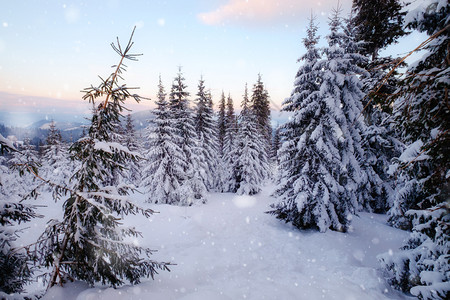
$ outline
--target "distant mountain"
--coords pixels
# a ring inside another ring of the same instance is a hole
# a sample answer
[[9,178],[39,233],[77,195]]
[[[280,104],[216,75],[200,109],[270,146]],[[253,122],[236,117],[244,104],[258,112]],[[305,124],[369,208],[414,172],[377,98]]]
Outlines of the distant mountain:
[[[52,121],[64,123],[81,123],[79,124],[87,123],[86,119],[87,115],[67,114],[56,114],[52,115],[40,113],[18,112],[0,111],[0,123],[10,127],[33,128],[39,128],[42,124],[47,123]],[[41,121],[41,125],[37,126]]]
[[[56,128],[60,130],[61,131],[69,131],[73,130],[82,129],[82,126],[87,124],[87,121],[83,123],[77,122],[69,122],[53,121],[55,124]],[[40,120],[26,127],[29,128],[38,128],[43,130],[47,130],[51,127],[52,121],[44,120]]]
[[133,123],[135,130],[140,130],[148,126],[148,120],[150,120],[154,119],[154,116],[151,110],[144,110],[146,111],[141,111],[133,113],[131,115],[133,122]]

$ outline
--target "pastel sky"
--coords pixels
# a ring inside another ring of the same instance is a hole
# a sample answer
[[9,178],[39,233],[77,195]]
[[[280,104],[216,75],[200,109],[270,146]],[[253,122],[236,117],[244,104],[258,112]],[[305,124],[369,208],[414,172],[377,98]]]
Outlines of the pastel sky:
[[[136,25],[134,52],[143,53],[138,62],[128,62],[128,72],[124,75],[127,85],[141,87],[140,95],[154,99],[160,73],[167,92],[180,65],[183,70],[191,97],[195,97],[199,77],[203,75],[207,87],[211,89],[216,104],[223,89],[226,94],[231,93],[236,107],[240,104],[245,82],[251,87],[260,72],[271,97],[275,109],[279,108],[283,99],[291,93],[294,77],[299,65],[296,61],[304,51],[301,41],[304,36],[308,16],[313,12],[318,18],[322,38],[328,33],[327,17],[338,0],[186,0],[146,1],[142,0],[30,1],[20,0],[12,1],[0,0],[0,110],[43,109],[48,105],[68,110],[81,100],[83,88],[99,83],[98,75],[106,78],[111,72],[110,66],[118,62],[117,55],[109,45],[118,37],[125,44],[133,28]],[[340,0],[346,15],[349,11],[352,0]],[[149,102],[131,107],[135,110],[148,109]],[[409,48],[402,46],[393,54],[400,54]],[[411,46],[416,42],[410,38]]]

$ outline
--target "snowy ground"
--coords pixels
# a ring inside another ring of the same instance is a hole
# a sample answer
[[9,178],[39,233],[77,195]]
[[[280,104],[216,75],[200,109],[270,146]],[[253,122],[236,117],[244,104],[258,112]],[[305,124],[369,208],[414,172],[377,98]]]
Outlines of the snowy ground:
[[[172,262],[178,264],[171,267],[171,272],[162,272],[153,280],[144,278],[142,284],[114,289],[106,287],[89,288],[84,283],[72,283],[63,288],[55,287],[47,293],[44,299],[86,300],[103,299],[107,300],[122,299],[178,299],[182,300],[223,299],[406,299],[403,295],[391,289],[379,273],[376,257],[379,253],[397,250],[407,237],[407,233],[385,225],[385,216],[363,213],[353,219],[353,229],[349,233],[305,231],[300,231],[264,213],[274,200],[269,196],[271,189],[269,185],[259,196],[239,196],[232,194],[211,194],[207,204],[190,207],[144,204],[161,212],[149,220],[139,216],[130,217],[126,221],[126,225],[134,225],[143,232],[144,238],[138,241],[143,245],[160,251],[153,256],[156,260]],[[29,229],[30,234],[45,221],[40,219],[38,224]],[[43,208],[44,213],[56,212],[51,208]],[[143,195],[134,195],[135,201],[140,201]]]

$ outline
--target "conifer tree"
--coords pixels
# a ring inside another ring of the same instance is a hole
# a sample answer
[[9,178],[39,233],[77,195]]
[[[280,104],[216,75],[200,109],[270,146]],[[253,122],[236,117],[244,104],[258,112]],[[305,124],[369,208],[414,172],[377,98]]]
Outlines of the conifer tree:
[[269,155],[270,147],[271,141],[271,135],[272,131],[270,123],[270,108],[269,95],[262,81],[261,74],[258,74],[258,78],[256,83],[254,84],[252,94],[250,101],[250,108],[255,116],[257,121],[257,125],[262,135],[266,140],[266,147],[267,155]]
[[[359,126],[358,130],[361,137],[361,146],[364,151],[364,155],[363,159],[359,154],[362,169],[364,174],[361,188],[361,192],[358,197],[361,208],[367,211],[374,211],[380,213],[386,212],[391,204],[394,180],[388,174],[388,170],[391,159],[396,155],[401,147],[401,143],[398,140],[392,126],[392,121],[389,114],[385,109],[382,97],[378,92],[374,93],[378,87],[374,75],[386,74],[381,68],[376,68],[368,72],[360,70],[355,70],[359,76],[363,77],[362,83],[359,87],[366,96],[364,97],[358,97],[364,105],[363,113],[360,112],[356,118],[360,119],[366,126]],[[367,65],[367,58],[361,55],[362,49],[364,42],[356,40],[355,24],[353,15],[351,13],[349,18],[345,20],[345,25],[343,28],[343,45],[347,57],[351,59],[352,63],[361,66]],[[391,88],[383,85],[383,93],[392,92]]]
[[[29,259],[24,248],[17,248],[15,242],[21,231],[14,227],[23,222],[28,222],[32,219],[38,216],[35,211],[36,207],[32,205],[25,203],[20,198],[17,193],[11,194],[12,189],[10,183],[18,179],[15,174],[11,174],[10,169],[6,165],[6,157],[0,154],[0,269],[2,273],[0,277],[0,298],[8,298],[8,294],[22,292],[25,284],[30,281],[33,270],[29,263]],[[15,152],[20,153],[12,143],[6,139],[0,134],[0,142],[2,154],[9,152]],[[15,168],[22,172],[27,169],[17,165],[11,167]],[[23,163],[28,163],[24,160]]]
[[271,156],[272,160],[276,161],[278,164],[278,160],[277,153],[280,148],[281,144],[281,138],[280,133],[281,129],[280,124],[277,124],[273,134]]
[[[129,112],[126,117],[125,125],[123,135],[123,142],[122,140],[123,145],[127,147],[131,151],[139,153],[141,147],[138,141],[133,123],[132,115]],[[125,177],[129,182],[139,187],[142,176],[139,164],[137,161],[129,160],[126,164],[127,168],[126,172]]]
[[224,148],[225,157],[227,155],[226,154],[232,151],[234,146],[235,146],[235,139],[238,129],[235,112],[234,113],[234,108],[233,101],[230,94],[229,93],[227,100],[226,106],[225,125]]
[[219,147],[219,153],[222,158],[223,158],[224,154],[224,143],[226,131],[226,117],[225,113],[226,109],[226,104],[224,92],[222,90],[222,93],[219,104],[218,121],[218,127]]
[[316,35],[317,27],[311,17],[304,44],[308,52],[299,59],[304,62],[297,73],[294,90],[289,99],[285,101],[288,110],[294,110],[294,118],[284,126],[283,143],[280,152],[280,182],[275,193],[279,201],[270,213],[300,228],[317,228],[322,232],[328,229],[343,231],[347,230],[350,218],[349,217],[357,208],[356,198],[359,187],[359,179],[362,175],[357,155],[360,151],[359,123],[352,125],[361,108],[357,101],[362,95],[355,73],[360,70],[352,62],[352,53],[345,53],[344,43],[339,16],[339,10],[335,10],[329,23],[331,32],[327,37],[329,45],[324,51],[328,59],[322,61],[316,47],[318,39]]
[[398,38],[406,34],[403,28],[403,19],[405,14],[402,10],[402,6],[399,0],[353,0],[353,9],[355,12],[355,19],[354,21],[357,27],[357,36],[358,40],[366,42],[362,54],[370,56],[372,60],[376,60],[378,56],[379,51],[383,49],[387,46],[397,41]]
[[340,16],[341,10],[339,6],[334,12],[329,24],[331,33],[327,36],[328,43],[328,47],[324,49],[327,60],[322,62],[322,67],[328,74],[324,76],[324,80],[320,89],[327,90],[328,96],[337,99],[342,110],[343,115],[338,116],[338,124],[341,131],[339,141],[339,150],[342,160],[343,168],[340,179],[345,188],[351,211],[358,208],[362,201],[369,196],[367,184],[367,173],[363,164],[365,156],[362,146],[361,134],[365,131],[365,125],[362,119],[358,118],[363,108],[362,103],[364,96],[362,89],[362,83],[357,74],[366,74],[363,69],[358,67],[358,63],[363,59],[360,54],[356,52],[356,47],[352,45],[353,41],[352,37],[347,35],[343,27],[342,20]]
[[[55,123],[53,121],[50,126],[43,152],[43,174],[45,179],[57,184],[66,184],[69,180],[75,168],[78,163],[78,161],[70,162],[69,158],[68,147],[62,140],[61,133],[56,127]],[[51,188],[50,186],[47,188]]]
[[187,87],[184,83],[184,77],[180,69],[172,85],[169,101],[169,107],[174,119],[175,126],[178,130],[178,133],[181,138],[178,145],[182,150],[184,154],[186,164],[184,169],[185,175],[185,179],[182,186],[183,192],[185,198],[183,204],[191,204],[195,201],[206,202],[206,188],[203,176],[206,168],[206,164],[204,158],[199,155],[198,141],[196,133],[193,112],[190,107],[188,98],[189,94],[186,90]]
[[430,36],[425,48],[427,53],[408,70],[408,74],[402,81],[396,95],[394,110],[397,125],[401,132],[401,136],[407,147],[396,161],[397,173],[399,182],[395,191],[394,205],[389,212],[389,220],[392,226],[413,229],[410,238],[398,253],[384,254],[379,257],[390,283],[396,288],[414,295],[421,299],[447,299],[450,294],[449,284],[450,280],[450,209],[448,201],[450,181],[448,176],[450,167],[449,148],[450,111],[448,105],[448,91],[449,87],[448,76],[450,72],[449,49],[449,22],[450,6],[447,1],[431,0],[424,3],[415,10],[411,11],[407,17],[410,22],[406,25],[410,28],[425,32]]
[[200,151],[199,156],[204,158],[206,163],[205,174],[205,184],[208,190],[221,190],[221,178],[222,176],[220,170],[221,168],[219,158],[219,148],[217,128],[217,123],[214,117],[213,104],[211,94],[205,90],[204,80],[201,78],[198,85],[198,89],[196,101],[195,116],[195,126],[199,142],[199,147]]
[[143,171],[143,180],[142,185],[148,190],[148,201],[156,203],[178,204],[184,201],[181,188],[185,178],[184,172],[186,163],[184,153],[178,144],[181,144],[181,138],[175,125],[175,121],[171,116],[163,85],[160,78],[159,80],[157,100],[155,102],[157,106],[153,111],[155,118],[151,120],[153,124],[146,128],[146,132],[149,148],[145,156],[146,160],[146,166]]
[[239,148],[238,150],[236,135],[237,137],[238,128],[234,111],[233,101],[230,94],[227,99],[226,107],[225,124],[225,131],[223,153],[223,160],[225,172],[224,190],[227,191],[236,192],[238,187],[236,171],[235,166],[236,160],[239,155]]
[[74,188],[60,188],[57,197],[69,196],[63,203],[64,215],[62,220],[51,220],[37,242],[28,249],[34,256],[38,264],[51,270],[45,277],[49,288],[58,283],[62,284],[70,279],[75,279],[85,281],[92,285],[96,282],[118,286],[127,281],[133,284],[138,283],[142,276],[154,276],[158,269],[167,270],[167,264],[154,261],[149,258],[153,251],[125,241],[126,237],[136,237],[141,234],[134,228],[121,226],[121,216],[139,213],[149,218],[153,210],[140,208],[128,200],[126,196],[131,190],[130,186],[120,183],[116,186],[108,186],[114,169],[123,169],[127,159],[137,159],[138,155],[117,142],[112,142],[112,137],[118,125],[124,103],[128,98],[141,99],[138,95],[130,93],[129,88],[119,82],[125,69],[124,60],[136,60],[137,54],[130,54],[133,33],[127,45],[124,49],[118,41],[111,46],[121,58],[113,73],[97,87],[92,86],[85,89],[83,98],[94,104],[97,98],[103,98],[101,103],[97,105],[88,128],[87,136],[76,141],[70,148],[71,158],[80,161],[81,166],[77,169],[72,177]]
[[232,166],[232,175],[235,186],[234,188],[237,194],[241,194],[252,195],[257,193],[261,190],[263,182],[267,179],[269,171],[268,161],[264,147],[266,141],[258,129],[256,118],[253,114],[248,105],[248,94],[246,85],[242,106],[242,110],[239,119],[239,126],[237,140],[233,155],[236,159],[231,162]]
[[31,141],[29,137],[26,137],[23,142],[18,145],[16,149],[20,151],[13,151],[9,157],[7,164],[10,168],[17,169],[19,170],[19,177],[16,176],[15,179],[9,182],[9,189],[21,197],[23,197],[31,190],[33,190],[39,186],[40,184],[37,179],[32,173],[27,171],[26,166],[28,162],[32,162],[34,166],[34,172],[38,172],[36,170],[42,166],[41,161],[38,156],[35,146],[31,145]]

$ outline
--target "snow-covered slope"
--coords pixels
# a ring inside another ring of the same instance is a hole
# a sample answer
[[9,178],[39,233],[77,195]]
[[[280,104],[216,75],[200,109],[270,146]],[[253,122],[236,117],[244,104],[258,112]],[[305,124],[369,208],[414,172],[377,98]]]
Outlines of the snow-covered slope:
[[[272,187],[266,187],[261,194],[254,196],[239,196],[232,194],[210,194],[208,204],[189,207],[182,207],[141,203],[160,211],[149,220],[135,215],[126,219],[127,225],[133,225],[143,231],[144,238],[136,242],[160,251],[153,256],[158,261],[170,261],[178,265],[171,266],[171,272],[162,272],[153,280],[144,278],[142,284],[114,289],[106,287],[88,288],[84,283],[72,283],[63,288],[54,286],[43,299],[103,299],[107,300],[126,299],[264,299],[405,299],[401,294],[391,289],[378,271],[377,254],[399,249],[408,233],[386,226],[384,216],[363,213],[353,219],[353,228],[349,233],[305,231],[300,231],[264,213],[273,200],[269,195]],[[135,201],[143,200],[145,195],[134,195]]]

